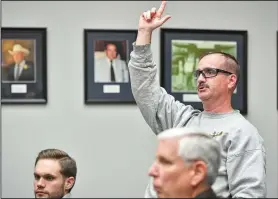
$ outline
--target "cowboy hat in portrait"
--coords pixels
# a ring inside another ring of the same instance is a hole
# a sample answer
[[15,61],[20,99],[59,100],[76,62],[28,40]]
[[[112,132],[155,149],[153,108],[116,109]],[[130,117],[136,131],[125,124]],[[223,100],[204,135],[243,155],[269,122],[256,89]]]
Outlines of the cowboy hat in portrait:
[[12,52],[11,50],[7,51],[12,55],[14,55],[16,53],[22,53],[25,55],[23,56],[28,56],[30,53],[31,52],[27,49],[23,47],[19,44],[15,44],[13,47],[13,48]]

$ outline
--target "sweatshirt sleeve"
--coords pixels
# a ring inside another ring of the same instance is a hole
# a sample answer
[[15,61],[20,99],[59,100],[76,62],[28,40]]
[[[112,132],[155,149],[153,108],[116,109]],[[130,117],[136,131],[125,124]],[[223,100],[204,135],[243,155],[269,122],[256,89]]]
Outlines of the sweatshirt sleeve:
[[157,68],[156,64],[153,60],[153,57],[150,44],[138,46],[133,42],[133,50],[130,55],[130,60],[128,65],[130,73],[131,85],[132,92],[136,102],[144,118],[147,123],[151,128],[155,134],[157,134],[164,130],[174,127],[180,127],[185,125],[190,118],[194,112],[199,112],[198,110],[194,110],[193,107],[188,105],[186,106],[178,101],[175,101],[174,97],[170,95],[166,92],[164,88],[160,87],[158,78],[157,73]]
[[232,139],[230,139],[231,143],[228,150],[227,163],[226,162],[228,176],[229,188],[231,194],[233,198],[266,198],[266,186],[265,182],[266,178],[266,154],[262,139],[259,134],[256,128],[250,124],[245,126],[236,132],[234,134]]

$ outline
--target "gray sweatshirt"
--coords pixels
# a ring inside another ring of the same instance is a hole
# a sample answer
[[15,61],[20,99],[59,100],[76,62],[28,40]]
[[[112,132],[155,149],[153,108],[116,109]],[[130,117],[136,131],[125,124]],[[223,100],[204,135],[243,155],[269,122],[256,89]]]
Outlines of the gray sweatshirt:
[[[228,113],[211,113],[194,109],[192,106],[183,104],[175,100],[173,96],[169,95],[164,88],[160,87],[159,80],[157,74],[158,70],[155,61],[154,63],[150,44],[142,46],[136,46],[134,42],[133,49],[130,55],[129,67],[132,91],[137,104],[145,120],[155,134],[159,134],[160,132],[173,127],[199,127],[211,133],[220,143],[222,148],[221,157],[222,160],[218,176],[212,187],[216,194],[223,197],[231,196],[234,198],[242,197],[243,198],[261,198],[266,197],[266,154],[263,141],[256,128],[240,114],[238,110]],[[147,187],[145,195],[146,198],[153,198],[157,197],[152,184],[152,180],[150,177],[150,181]]]

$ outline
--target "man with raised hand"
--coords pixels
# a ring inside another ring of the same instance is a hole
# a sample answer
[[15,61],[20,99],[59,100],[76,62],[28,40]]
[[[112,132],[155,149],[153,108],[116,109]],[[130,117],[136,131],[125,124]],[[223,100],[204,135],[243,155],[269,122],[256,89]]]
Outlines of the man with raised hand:
[[[157,74],[157,66],[153,59],[151,48],[151,42],[152,32],[172,17],[168,15],[162,17],[167,1],[163,1],[159,9],[154,8],[145,12],[140,16],[138,28],[138,33],[136,41],[133,45],[133,49],[129,63],[130,76],[133,95],[140,110],[145,120],[156,135],[167,129],[177,127],[199,127],[212,134],[221,146],[221,164],[219,170],[218,176],[212,188],[219,197],[248,198],[266,197],[266,154],[263,141],[256,128],[247,120],[242,116],[238,110],[234,110],[231,103],[231,98],[236,87],[240,73],[240,67],[237,60],[231,55],[221,52],[209,53],[200,58],[197,69],[195,73],[198,89],[198,95],[202,102],[204,111],[195,110],[191,105],[185,105],[177,101],[160,86]],[[158,197],[153,188],[152,178],[146,190],[145,197]]]

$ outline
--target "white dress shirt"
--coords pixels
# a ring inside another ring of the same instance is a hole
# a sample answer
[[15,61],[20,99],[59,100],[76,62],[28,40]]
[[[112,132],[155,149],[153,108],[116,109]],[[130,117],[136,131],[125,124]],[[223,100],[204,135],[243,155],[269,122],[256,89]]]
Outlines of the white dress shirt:
[[71,193],[67,193],[67,194],[62,197],[64,198],[71,198]]

